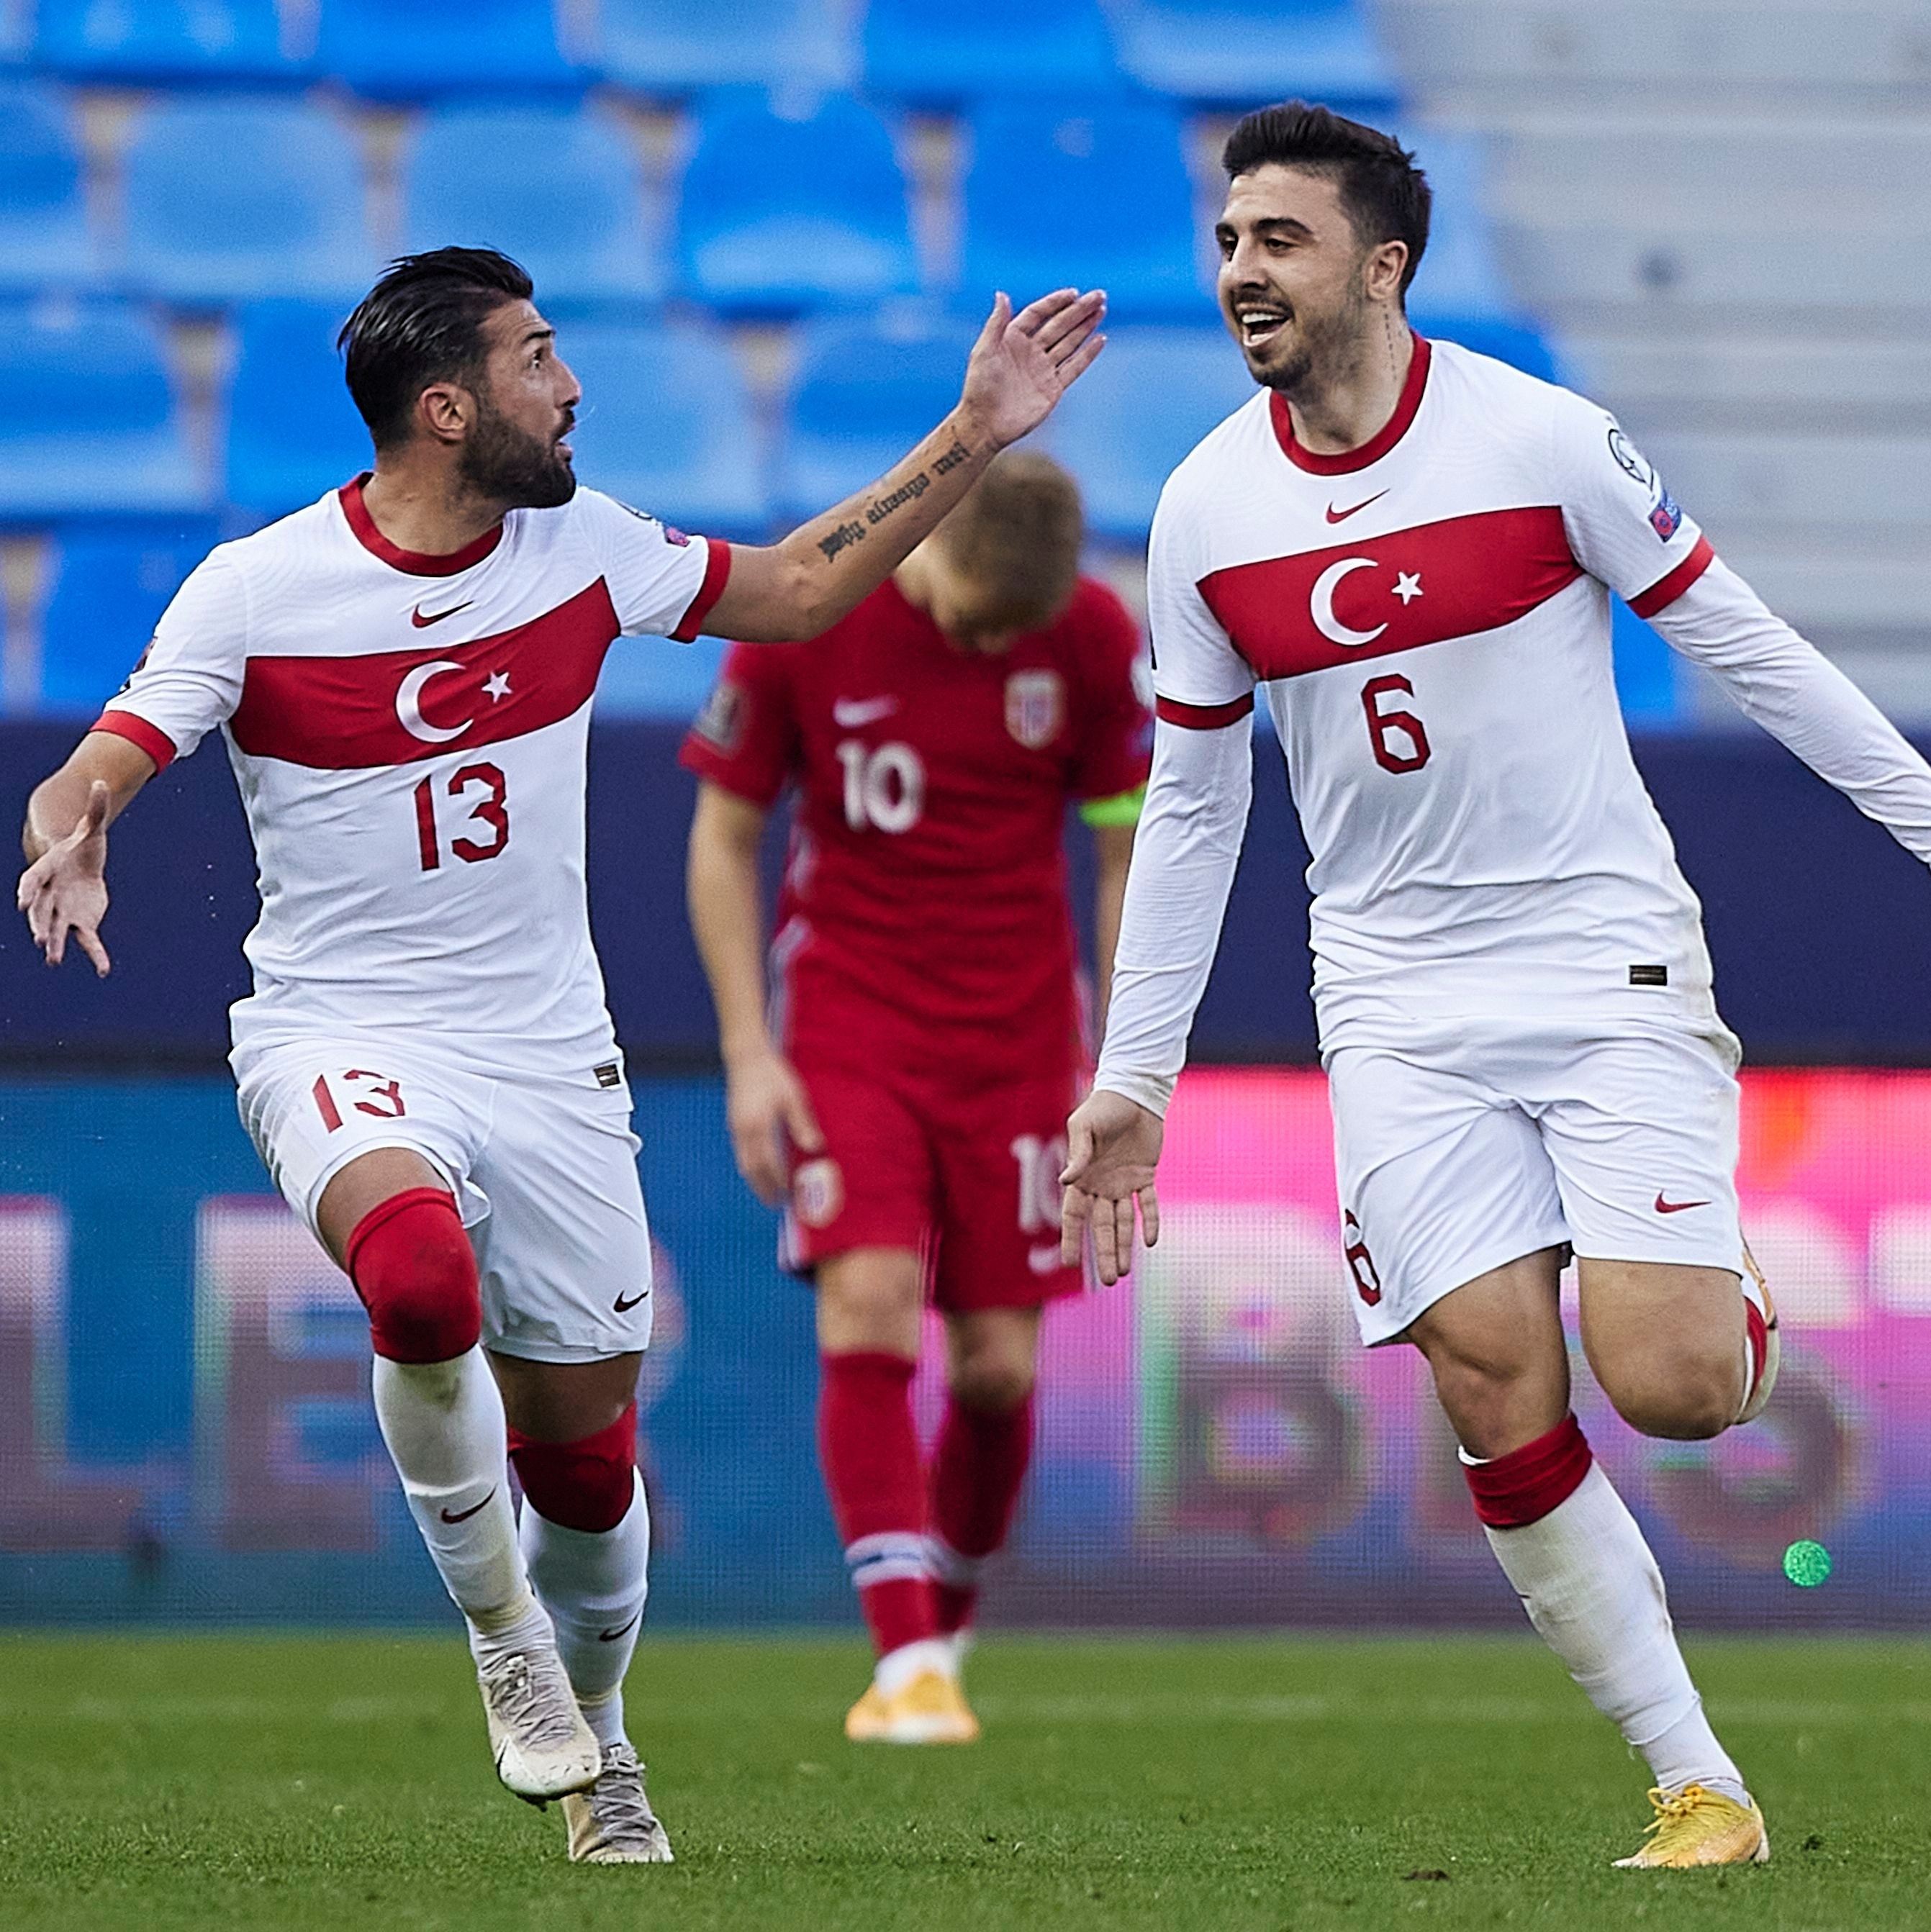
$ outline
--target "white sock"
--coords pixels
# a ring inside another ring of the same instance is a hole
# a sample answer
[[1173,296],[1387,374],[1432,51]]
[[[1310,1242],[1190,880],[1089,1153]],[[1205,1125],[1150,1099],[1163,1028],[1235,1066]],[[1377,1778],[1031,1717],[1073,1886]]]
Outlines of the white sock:
[[506,1427],[500,1393],[479,1346],[449,1360],[431,1364],[404,1364],[378,1356],[374,1362],[373,1390],[378,1422],[419,1528],[450,1595],[477,1634],[527,1639],[530,1616],[542,1616],[530,1593],[519,1547],[508,1480]]
[[530,1581],[554,1622],[559,1651],[585,1718],[604,1744],[622,1741],[624,1736],[621,1684],[637,1644],[647,1594],[650,1525],[641,1476],[633,1472],[633,1500],[623,1518],[608,1532],[584,1532],[551,1523],[525,1500],[520,1539]]
[[959,1670],[958,1648],[949,1637],[932,1637],[902,1645],[878,1659],[875,1667],[875,1684],[881,1694],[888,1697],[896,1695],[923,1672],[935,1672],[949,1678],[956,1678]]
[[1592,1464],[1588,1474],[1569,1498],[1533,1525],[1485,1531],[1491,1545],[1534,1625],[1599,1711],[1616,1723],[1626,1742],[1648,1760],[1657,1786],[1674,1791],[1694,1782],[1742,1802],[1748,1797],[1739,1772],[1713,1733],[1674,1638],[1660,1571],[1638,1527],[1599,1464]]

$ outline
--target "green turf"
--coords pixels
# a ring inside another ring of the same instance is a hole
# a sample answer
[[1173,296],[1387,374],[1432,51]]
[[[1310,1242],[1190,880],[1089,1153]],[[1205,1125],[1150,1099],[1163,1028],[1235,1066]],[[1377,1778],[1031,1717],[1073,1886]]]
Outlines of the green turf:
[[1504,1926],[1805,1928],[1931,1927],[1931,1645],[1869,1642],[1698,1644],[1693,1658],[1716,1720],[1765,1802],[1777,1850],[1771,1868],[1680,1875],[1613,1872],[1642,1822],[1644,1774],[1532,1640],[988,1641],[972,1678],[988,1736],[970,1750],[848,1747],[837,1723],[865,1665],[851,1641],[650,1642],[630,1680],[633,1721],[679,1856],[674,1868],[572,1869],[562,1858],[560,1819],[521,1806],[494,1784],[466,1659],[453,1638],[0,1638],[0,1924],[13,1932],[276,1928],[276,1932],[605,1932],[605,1928],[1134,1927],[1237,1928]]

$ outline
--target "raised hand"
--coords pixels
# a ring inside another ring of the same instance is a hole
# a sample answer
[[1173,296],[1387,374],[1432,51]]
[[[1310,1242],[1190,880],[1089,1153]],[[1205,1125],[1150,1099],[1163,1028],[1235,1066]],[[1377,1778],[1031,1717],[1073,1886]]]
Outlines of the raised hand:
[[788,1061],[774,1050],[729,1067],[727,1074],[727,1122],[737,1163],[744,1179],[765,1205],[782,1203],[789,1192],[789,1150],[812,1155],[823,1149],[823,1138],[802,1082]]
[[70,834],[53,844],[21,874],[16,902],[27,918],[32,934],[51,967],[63,962],[69,932],[102,977],[110,970],[110,959],[98,932],[109,903],[105,874],[107,830],[113,796],[107,783],[98,778],[92,784],[82,816]]
[[1062,1256],[1068,1266],[1079,1262],[1087,1228],[1092,1230],[1095,1261],[1101,1282],[1110,1286],[1130,1270],[1134,1260],[1136,1202],[1143,1238],[1149,1248],[1158,1244],[1160,1214],[1154,1182],[1164,1133],[1160,1118],[1121,1095],[1096,1088],[1073,1114],[1068,1124],[1069,1161],[1062,1174]]
[[1001,447],[1020,439],[1043,422],[1071,383],[1098,358],[1106,338],[1097,332],[1105,309],[1104,291],[1080,292],[1069,288],[1054,291],[1014,314],[1008,297],[1002,291],[971,355],[961,399],[962,410]]

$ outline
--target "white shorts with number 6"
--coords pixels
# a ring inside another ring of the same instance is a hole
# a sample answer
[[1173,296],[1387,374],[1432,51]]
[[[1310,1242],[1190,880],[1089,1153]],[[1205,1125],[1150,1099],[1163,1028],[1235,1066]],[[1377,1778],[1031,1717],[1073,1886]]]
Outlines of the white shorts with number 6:
[[1734,1176],[1738,1153],[1737,1042],[1722,1028],[1584,1031],[1572,1022],[1533,1019],[1419,1022],[1401,1048],[1342,1046],[1326,1056],[1349,1289],[1364,1341],[1371,1346],[1395,1340],[1436,1300],[1487,1271],[1544,1247],[1569,1244],[1581,1258],[1686,1264],[1742,1271],[1743,1250]]
[[586,1360],[646,1348],[652,1324],[650,1244],[636,1165],[629,1092],[615,1067],[605,1070],[608,1087],[587,1066],[580,1079],[479,1075],[413,1042],[330,1036],[239,1050],[234,1057],[241,1117],[278,1189],[311,1228],[326,1184],[350,1161],[376,1148],[405,1148],[419,1153],[449,1184],[479,1258],[485,1346],[505,1354],[552,1362]]

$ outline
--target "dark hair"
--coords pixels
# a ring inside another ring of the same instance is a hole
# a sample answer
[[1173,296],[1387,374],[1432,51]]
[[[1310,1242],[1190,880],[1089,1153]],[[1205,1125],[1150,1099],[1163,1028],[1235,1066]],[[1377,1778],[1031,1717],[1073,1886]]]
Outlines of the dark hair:
[[474,381],[486,356],[480,329],[487,316],[506,302],[530,298],[534,284],[517,262],[493,250],[448,247],[396,259],[352,314],[338,337],[337,347],[344,352],[347,385],[379,452],[407,439],[416,404],[425,387],[442,380]]
[[1409,251],[1401,287],[1404,297],[1427,246],[1432,196],[1425,176],[1415,164],[1415,157],[1391,136],[1318,106],[1295,100],[1258,110],[1245,116],[1232,130],[1223,148],[1223,164],[1230,180],[1271,163],[1302,168],[1332,178],[1356,236],[1368,248],[1393,238],[1406,243]]

